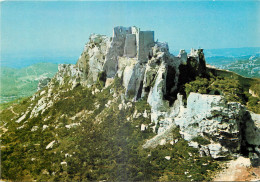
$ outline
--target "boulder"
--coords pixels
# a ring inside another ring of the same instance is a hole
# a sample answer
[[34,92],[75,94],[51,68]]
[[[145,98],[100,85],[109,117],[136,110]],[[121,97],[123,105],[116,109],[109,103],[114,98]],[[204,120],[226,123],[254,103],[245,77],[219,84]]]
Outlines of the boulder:
[[53,141],[49,143],[46,147],[46,151],[48,149],[51,149],[54,145],[56,141],[54,139]]

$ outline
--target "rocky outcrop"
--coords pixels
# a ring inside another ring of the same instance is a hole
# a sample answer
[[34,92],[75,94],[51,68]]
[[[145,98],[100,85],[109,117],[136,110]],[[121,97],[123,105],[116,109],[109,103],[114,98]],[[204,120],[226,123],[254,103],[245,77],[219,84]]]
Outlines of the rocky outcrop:
[[142,84],[145,68],[145,66],[135,61],[136,62],[132,62],[125,67],[124,69],[123,80],[123,84],[126,89],[126,95],[134,97],[136,100],[141,97]]
[[[191,142],[191,145],[195,146],[194,141],[199,143],[195,145],[200,149],[202,155],[210,155],[214,158],[225,157],[232,153],[239,153],[247,150],[248,145],[252,145],[259,146],[259,115],[253,114],[246,110],[244,106],[238,103],[233,102],[229,103],[225,100],[223,96],[210,95],[194,93],[191,93],[187,102],[187,108],[182,109],[185,110],[175,118],[175,122],[180,128],[180,132],[183,136],[183,138]],[[201,136],[204,139],[199,140]]]
[[[180,132],[186,140],[190,141],[194,140],[198,143],[197,147],[201,149],[201,154],[210,154],[213,158],[223,157],[228,154],[223,154],[231,151],[235,152],[239,152],[241,147],[241,143],[242,137],[240,129],[241,124],[246,111],[240,104],[234,103],[227,103],[222,96],[206,95],[199,94],[195,93],[191,93],[189,97],[188,96],[187,106],[182,114],[175,118],[175,123],[180,126]],[[203,136],[204,141],[196,140]]]
[[51,79],[52,78],[46,77],[42,77],[39,79],[38,88],[37,86],[37,91],[41,90],[43,88],[48,85],[48,84]]
[[[136,27],[115,27],[111,38],[101,35],[92,34],[85,48],[76,65],[59,65],[59,71],[55,77],[59,84],[69,83],[73,88],[80,84],[84,86],[90,86],[98,82],[100,73],[102,73],[105,87],[111,85],[115,77],[122,78],[122,84],[125,89],[125,97],[135,100],[141,99],[146,99],[151,107],[151,121],[154,125],[153,129],[158,135],[154,138],[148,141],[144,146],[146,147],[159,145],[163,140],[168,141],[167,137],[170,132],[171,128],[180,127],[180,132],[185,140],[189,141],[189,145],[199,149],[201,155],[209,155],[215,158],[226,157],[231,154],[249,151],[248,147],[251,146],[251,151],[252,155],[260,155],[258,152],[260,132],[259,131],[260,120],[259,116],[249,112],[244,106],[238,103],[229,103],[221,96],[191,93],[187,99],[187,104],[184,106],[183,99],[184,96],[180,94],[180,86],[192,80],[197,76],[206,76],[206,64],[204,56],[203,49],[196,50],[192,49],[190,53],[186,53],[185,50],[181,50],[178,56],[171,55],[167,43],[154,42],[154,31],[141,31]],[[35,110],[41,110],[41,102]],[[145,124],[141,130],[147,129]]]
[[69,64],[60,64],[58,67],[58,71],[56,75],[54,76],[54,80],[58,82],[61,86],[62,85],[66,83],[67,83],[71,85],[71,89],[72,89],[81,83],[82,80],[84,83],[83,77],[84,79],[84,71],[83,73],[82,69],[75,65]]
[[89,41],[85,46],[84,50],[79,59],[76,65],[82,72],[83,73],[81,77],[81,84],[84,85],[91,85],[95,83],[97,81],[99,72],[101,72],[105,69],[103,69],[105,63],[105,59],[109,48],[110,42],[108,37],[101,35],[92,34],[89,38]]

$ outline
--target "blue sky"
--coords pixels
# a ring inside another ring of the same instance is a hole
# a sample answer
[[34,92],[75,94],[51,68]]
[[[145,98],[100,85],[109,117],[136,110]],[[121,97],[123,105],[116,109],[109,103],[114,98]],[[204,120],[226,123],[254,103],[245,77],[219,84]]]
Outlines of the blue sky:
[[22,2],[14,1],[5,1],[1,3],[1,56],[10,55],[18,57],[43,56],[52,57],[65,56],[79,56],[91,33],[97,33],[112,36],[112,28],[119,25],[126,26],[137,26],[144,30],[154,30],[156,39],[163,42],[168,42],[171,50],[187,49],[200,47],[205,49],[222,48],[260,47],[260,1],[231,1],[169,2],[148,2],[144,1],[138,2],[105,2],[61,1],[48,2],[38,1],[27,1]]

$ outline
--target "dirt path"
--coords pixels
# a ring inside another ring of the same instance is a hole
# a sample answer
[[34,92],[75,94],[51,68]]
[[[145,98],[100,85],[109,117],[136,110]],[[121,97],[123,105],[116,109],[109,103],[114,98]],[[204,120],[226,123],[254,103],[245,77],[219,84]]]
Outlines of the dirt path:
[[249,158],[240,157],[235,160],[230,161],[227,165],[227,168],[217,174],[213,181],[259,181],[260,179],[260,167],[251,167],[250,160]]

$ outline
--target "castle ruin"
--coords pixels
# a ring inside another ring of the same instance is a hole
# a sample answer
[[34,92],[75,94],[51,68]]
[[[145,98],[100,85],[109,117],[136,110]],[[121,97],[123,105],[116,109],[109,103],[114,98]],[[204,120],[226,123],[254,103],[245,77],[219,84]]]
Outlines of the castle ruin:
[[146,63],[148,60],[149,52],[150,54],[152,48],[155,44],[154,39],[154,31],[140,31],[140,29],[136,27],[126,27],[118,26],[113,29],[113,36],[112,38],[111,45],[106,56],[106,62],[105,67],[104,65],[108,77],[114,77],[115,74],[117,70],[118,58],[117,56],[122,57],[135,58],[141,63]]
[[119,26],[114,28],[113,33],[113,38],[118,37],[124,37],[124,54],[122,54],[126,57],[133,58],[135,57],[139,60],[143,62],[147,62],[148,58],[149,52],[154,45],[154,31],[140,31],[140,28],[134,27],[127,27],[127,28]]

